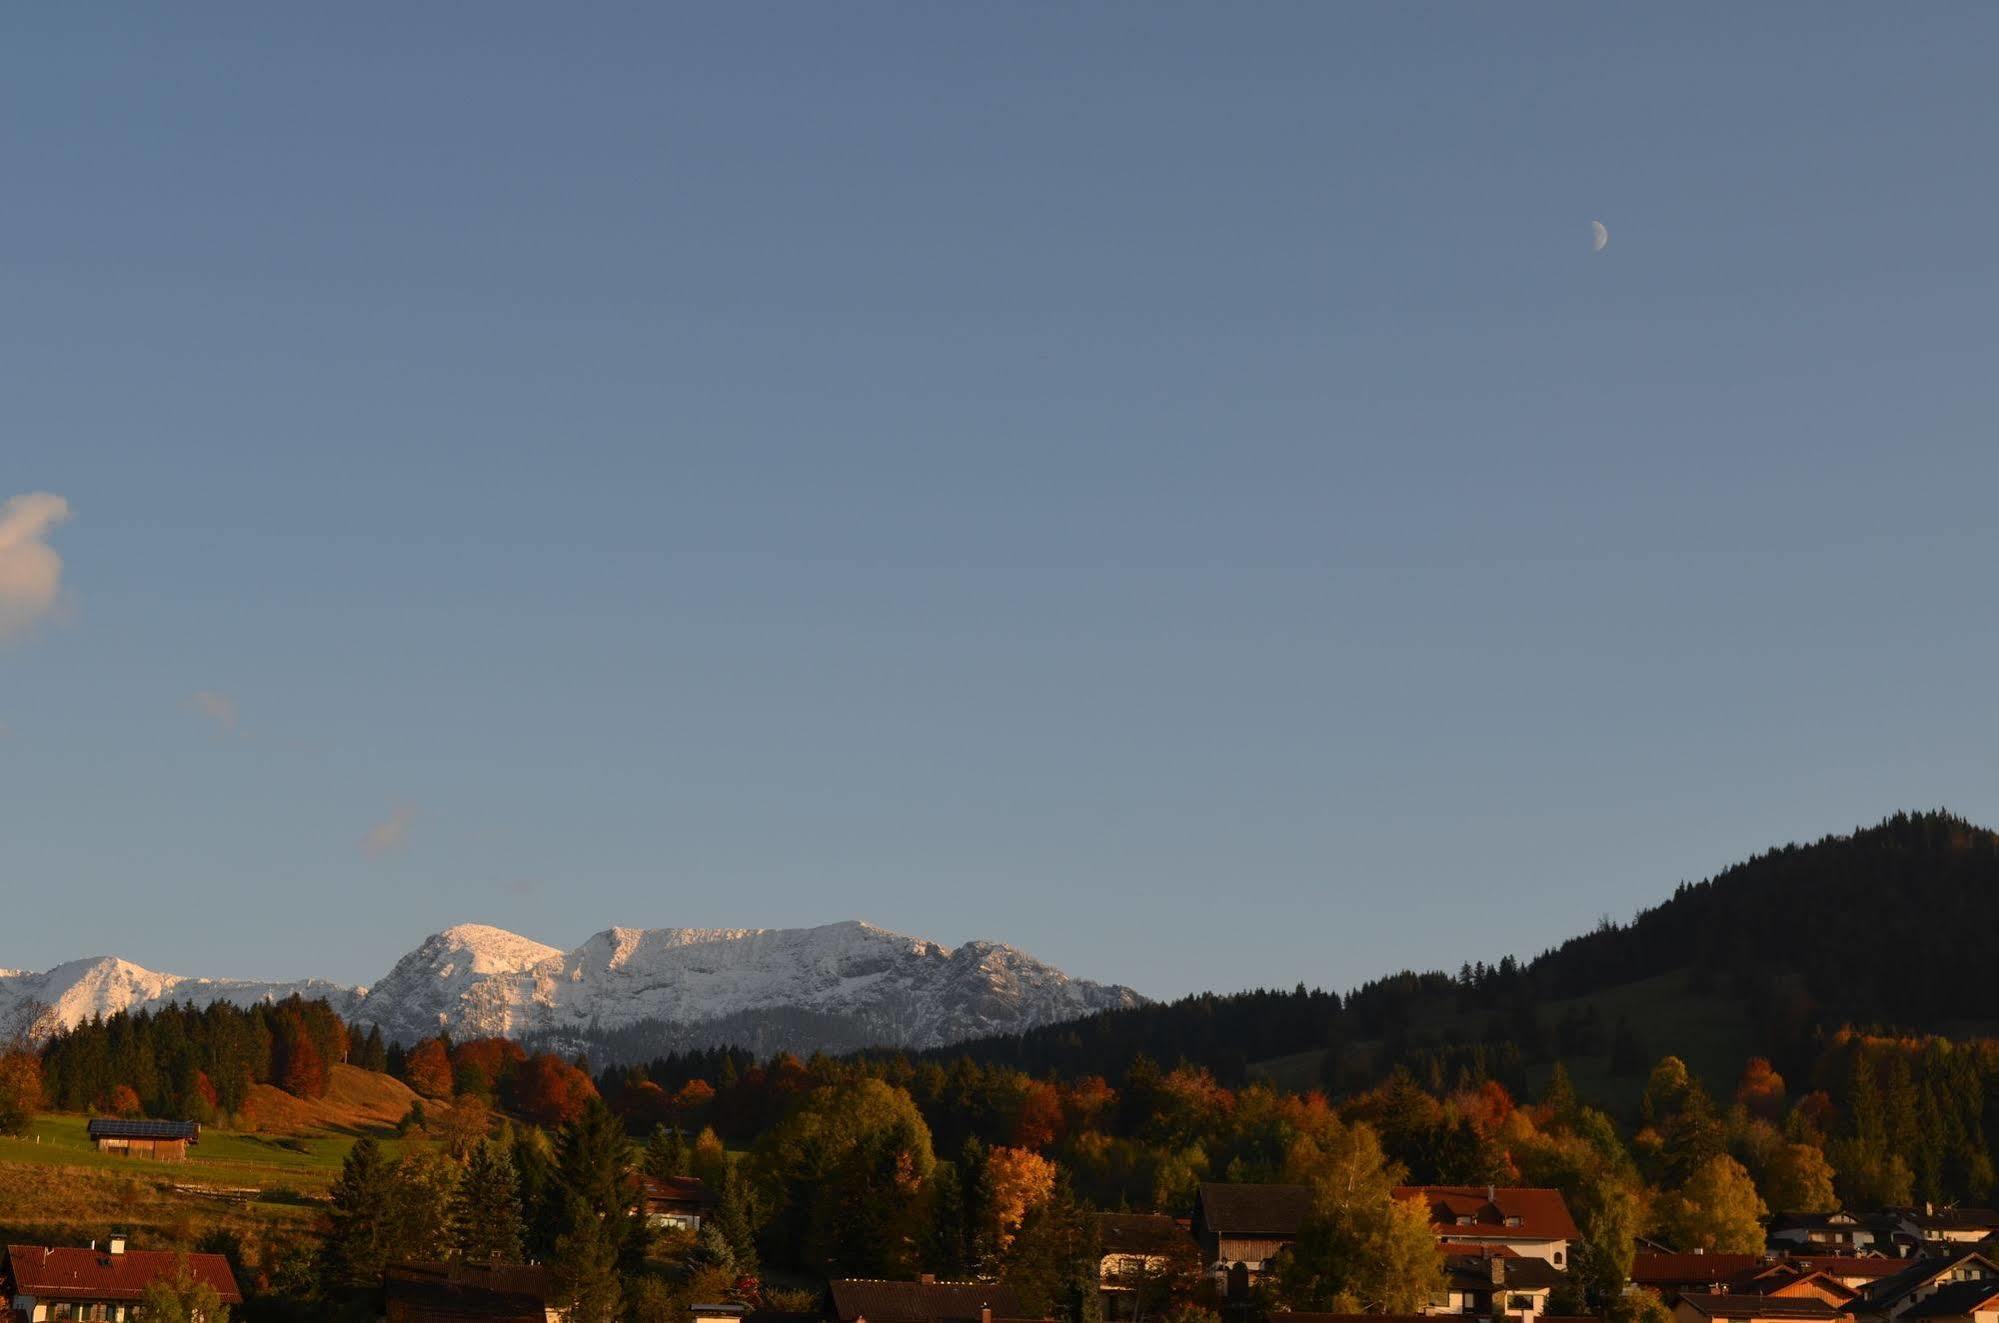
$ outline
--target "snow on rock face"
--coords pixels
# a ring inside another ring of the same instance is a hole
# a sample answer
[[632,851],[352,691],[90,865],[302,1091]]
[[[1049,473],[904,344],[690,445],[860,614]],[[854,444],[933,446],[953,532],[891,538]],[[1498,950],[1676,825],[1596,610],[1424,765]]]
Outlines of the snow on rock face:
[[457,1037],[493,1034],[584,1044],[598,1034],[652,1022],[676,1028],[676,1041],[697,1039],[702,1024],[744,1016],[800,1012],[837,1021],[794,1030],[782,1045],[804,1051],[849,1040],[913,1047],[934,1046],[983,1033],[1018,1030],[1141,1001],[1133,991],[1075,980],[1009,947],[977,941],[955,949],[852,921],[807,929],[607,929],[566,954],[493,929],[453,929],[426,942],[361,999],[353,1012],[357,1023],[379,1023],[390,1038],[408,1041],[447,1028]]
[[498,928],[468,923],[432,935],[369,989],[348,989],[316,979],[292,984],[196,979],[156,973],[111,957],[71,962],[42,974],[0,970],[0,1034],[44,1034],[90,1017],[176,1001],[249,1003],[297,994],[328,999],[352,1024],[379,1024],[390,1039],[409,1043],[447,1029],[456,1039],[500,1035],[584,1046],[607,1032],[632,1031],[666,1046],[733,1040],[765,1051],[835,1049],[871,1044],[921,1048],[994,1032],[1013,1032],[1143,1001],[1129,989],[1076,980],[1010,947],[981,941],[950,948],[855,921],[804,929],[606,929],[569,953]]
[[176,1002],[205,1006],[219,1000],[242,1004],[281,1000],[296,993],[307,998],[324,998],[345,1014],[355,1002],[355,991],[323,980],[270,982],[201,979],[158,973],[116,957],[93,957],[63,963],[46,972],[0,971],[0,1038],[40,1037],[96,1016]]

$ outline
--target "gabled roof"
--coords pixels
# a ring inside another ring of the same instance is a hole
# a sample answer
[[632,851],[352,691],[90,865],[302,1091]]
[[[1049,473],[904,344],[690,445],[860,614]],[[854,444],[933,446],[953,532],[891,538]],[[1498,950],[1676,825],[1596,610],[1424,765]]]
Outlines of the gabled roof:
[[106,1118],[91,1118],[86,1126],[89,1139],[110,1138],[199,1141],[200,1124],[185,1121]]
[[1503,1277],[1503,1289],[1522,1291],[1552,1289],[1567,1282],[1567,1274],[1540,1257],[1502,1254],[1447,1255],[1446,1268],[1451,1280],[1451,1288],[1458,1291],[1486,1289],[1492,1285],[1492,1264],[1500,1264]]
[[1204,1183],[1198,1188],[1196,1221],[1218,1235],[1281,1238],[1296,1237],[1312,1206],[1312,1187],[1303,1185],[1234,1183]]
[[1884,1312],[1937,1278],[1973,1260],[1990,1275],[1999,1275],[1999,1266],[1975,1250],[1967,1248],[1951,1253],[1919,1256],[1898,1272],[1870,1283],[1863,1291],[1861,1296],[1871,1312]]
[[1999,1230],[1999,1210],[1983,1208],[1965,1208],[1951,1207],[1909,1211],[1905,1216],[1910,1223],[1923,1230],[1957,1231]]
[[1907,1266],[1904,1260],[1878,1255],[1853,1256],[1811,1255],[1790,1255],[1787,1260],[1807,1271],[1821,1272],[1836,1278],[1877,1280],[1891,1275]]
[[687,1176],[664,1178],[642,1174],[639,1178],[642,1196],[650,1204],[692,1204],[713,1205],[720,1202],[701,1179]]
[[1095,1216],[1103,1254],[1131,1254],[1160,1255],[1191,1246],[1190,1229],[1172,1217],[1155,1214],[1103,1213]]
[[1429,1206],[1433,1227],[1440,1236],[1462,1239],[1571,1240],[1579,1234],[1560,1191],[1551,1189],[1477,1186],[1407,1186],[1394,1189],[1395,1198],[1420,1198]]
[[978,1323],[984,1310],[990,1310],[995,1319],[1021,1317],[1025,1311],[1012,1287],[978,1282],[896,1281],[851,1279],[829,1282],[834,1317],[844,1323],[865,1317],[869,1323]]
[[1952,1283],[1939,1288],[1929,1296],[1911,1306],[1899,1318],[1912,1319],[1968,1315],[1989,1307],[1994,1300],[1999,1300],[1999,1279]]
[[[114,1301],[137,1300],[153,1279],[173,1276],[180,1254],[163,1251],[125,1251],[117,1254],[95,1249],[12,1244],[7,1247],[7,1259],[16,1294],[45,1298]],[[215,1289],[224,1304],[241,1304],[243,1299],[226,1258],[220,1254],[192,1253],[185,1255],[191,1275]]]
[[1747,1294],[1691,1292],[1680,1295],[1680,1303],[1706,1317],[1720,1319],[1773,1319],[1798,1320],[1802,1323],[1818,1323],[1851,1317],[1848,1310],[1832,1305],[1815,1296],[1787,1297]]
[[1783,1263],[1764,1273],[1748,1275],[1735,1281],[1731,1288],[1745,1293],[1769,1296],[1802,1296],[1815,1289],[1831,1293],[1842,1303],[1853,1300],[1859,1293],[1830,1274],[1819,1271],[1808,1271]]
[[1638,1285],[1659,1288],[1673,1288],[1717,1284],[1730,1281],[1763,1265],[1763,1257],[1750,1254],[1663,1253],[1642,1252],[1634,1255],[1629,1279]]
[[544,1323],[550,1284],[548,1270],[540,1265],[457,1261],[408,1261],[389,1265],[384,1272],[384,1296],[401,1307],[400,1312],[410,1320],[478,1320],[482,1323]]

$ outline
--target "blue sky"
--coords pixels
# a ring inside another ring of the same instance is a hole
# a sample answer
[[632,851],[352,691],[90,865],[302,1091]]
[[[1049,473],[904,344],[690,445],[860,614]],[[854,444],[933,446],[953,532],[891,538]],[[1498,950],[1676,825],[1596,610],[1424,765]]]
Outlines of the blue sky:
[[48,493],[0,520],[0,869],[11,901],[0,965],[110,952],[179,972],[373,979],[429,930],[477,919],[566,946],[607,925],[795,925],[859,917],[948,942],[987,936],[1152,994],[1361,978],[1536,949],[1769,845],[1936,804],[1999,822],[1994,612],[1999,142],[1999,7],[1814,5],[835,6],[62,9],[0,19],[0,499]]

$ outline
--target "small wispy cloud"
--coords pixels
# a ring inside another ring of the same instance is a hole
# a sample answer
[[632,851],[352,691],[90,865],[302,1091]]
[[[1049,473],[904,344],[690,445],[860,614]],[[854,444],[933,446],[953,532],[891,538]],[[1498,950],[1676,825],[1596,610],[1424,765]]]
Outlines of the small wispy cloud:
[[62,589],[62,559],[46,541],[50,532],[70,517],[71,509],[66,499],[44,491],[13,496],[0,505],[0,640],[26,633],[60,604]]
[[412,804],[398,804],[392,808],[387,818],[371,827],[362,839],[361,848],[368,857],[375,858],[397,851],[405,845],[417,819],[417,810]]
[[234,732],[238,721],[238,710],[234,699],[225,693],[211,690],[203,690],[190,695],[186,704],[198,714],[212,722],[223,732]]

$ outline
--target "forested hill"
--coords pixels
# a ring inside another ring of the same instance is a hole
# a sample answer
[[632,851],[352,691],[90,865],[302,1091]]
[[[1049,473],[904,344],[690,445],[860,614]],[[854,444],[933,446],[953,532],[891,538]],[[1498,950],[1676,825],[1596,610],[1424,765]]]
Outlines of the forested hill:
[[1815,1054],[1816,1032],[1848,1024],[1923,1031],[1982,1032],[1999,1018],[1999,988],[1989,979],[1989,940],[1999,929],[1999,835],[1944,812],[1896,815],[1869,829],[1768,851],[1703,882],[1681,885],[1668,900],[1625,924],[1604,923],[1523,964],[1511,956],[1446,972],[1392,974],[1342,996],[1304,989],[1204,996],[1110,1012],[1024,1034],[957,1045],[943,1053],[1068,1073],[1111,1070],[1141,1053],[1168,1064],[1184,1058],[1238,1081],[1258,1062],[1319,1052],[1325,1084],[1358,1085],[1400,1063],[1443,1076],[1460,1070],[1518,1079],[1533,1062],[1598,1057],[1612,1076],[1639,1072],[1664,1051],[1700,1057],[1698,1014],[1737,1023],[1742,1041],[1728,1043],[1805,1069]]

